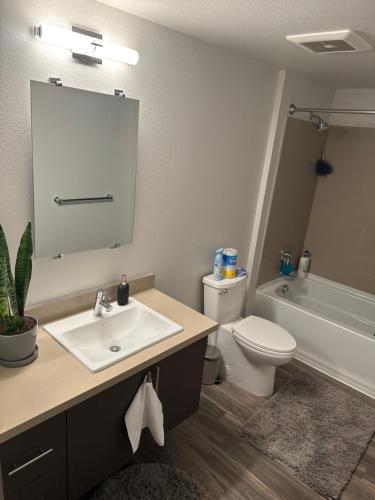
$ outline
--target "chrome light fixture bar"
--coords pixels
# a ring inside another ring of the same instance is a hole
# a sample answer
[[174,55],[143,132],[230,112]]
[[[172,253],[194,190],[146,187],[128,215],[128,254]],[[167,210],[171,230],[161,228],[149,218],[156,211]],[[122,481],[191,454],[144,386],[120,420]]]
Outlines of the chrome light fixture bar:
[[72,37],[73,41],[72,50],[72,57],[80,60],[86,63],[97,64],[102,64],[103,40],[101,34],[97,33],[73,26],[72,29]]
[[132,65],[136,65],[139,59],[139,55],[138,51],[125,47],[110,43],[104,42],[101,34],[96,33],[76,27],[72,27],[72,31],[42,23],[33,27],[33,32],[35,36],[39,41],[52,45],[72,50],[72,56],[79,59],[96,64],[101,64],[103,59],[108,59]]

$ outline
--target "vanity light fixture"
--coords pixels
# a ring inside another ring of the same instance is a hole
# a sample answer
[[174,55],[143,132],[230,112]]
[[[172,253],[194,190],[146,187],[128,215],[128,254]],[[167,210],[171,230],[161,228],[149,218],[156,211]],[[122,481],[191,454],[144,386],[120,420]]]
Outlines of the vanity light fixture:
[[71,50],[73,57],[89,63],[102,64],[102,59],[109,59],[132,65],[136,65],[139,59],[139,55],[138,51],[125,47],[105,42],[101,34],[73,26],[71,31],[42,23],[33,27],[33,32],[36,38],[42,42]]

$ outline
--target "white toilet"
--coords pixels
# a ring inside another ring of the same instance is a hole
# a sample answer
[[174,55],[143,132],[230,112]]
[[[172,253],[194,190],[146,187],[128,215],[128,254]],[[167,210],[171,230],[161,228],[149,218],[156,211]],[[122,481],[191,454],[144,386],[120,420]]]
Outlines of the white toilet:
[[296,351],[296,342],[292,335],[281,327],[265,319],[255,316],[249,316],[245,319],[241,318],[244,303],[246,288],[246,276],[215,281],[212,274],[203,278],[204,288],[204,314],[220,324],[218,331],[210,335],[209,343],[217,345],[223,356],[226,377],[232,382],[257,396],[270,396],[273,392],[276,367],[287,363],[293,358]]

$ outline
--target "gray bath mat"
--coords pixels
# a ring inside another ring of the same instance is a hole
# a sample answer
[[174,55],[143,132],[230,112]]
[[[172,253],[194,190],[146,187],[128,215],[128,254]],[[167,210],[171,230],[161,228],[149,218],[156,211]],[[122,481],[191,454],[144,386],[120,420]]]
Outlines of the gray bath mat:
[[293,377],[254,414],[243,427],[243,436],[260,451],[283,464],[297,477],[322,496],[337,499],[349,481],[375,430],[375,409],[359,399],[353,398],[336,386],[322,381],[307,374],[301,373]]
[[128,466],[104,481],[94,493],[90,500],[212,500],[209,494],[189,476],[187,474],[173,466],[157,463],[142,463]]

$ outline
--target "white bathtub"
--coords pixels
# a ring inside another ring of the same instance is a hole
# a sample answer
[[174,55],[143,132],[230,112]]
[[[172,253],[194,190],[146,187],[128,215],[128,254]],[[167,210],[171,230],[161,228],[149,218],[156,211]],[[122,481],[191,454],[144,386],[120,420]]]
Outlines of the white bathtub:
[[[297,359],[370,396],[375,399],[375,296],[310,274],[308,278],[290,280],[282,277],[261,286],[256,290],[255,314],[275,322],[289,331],[297,341]],[[282,288],[285,284],[288,288],[282,294]]]

